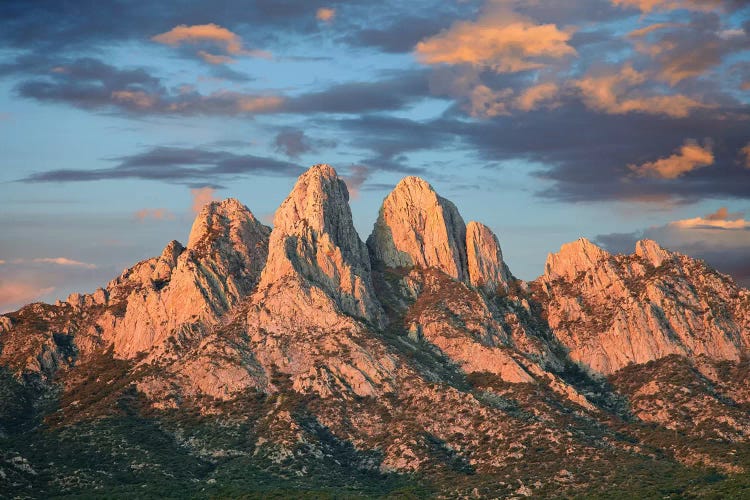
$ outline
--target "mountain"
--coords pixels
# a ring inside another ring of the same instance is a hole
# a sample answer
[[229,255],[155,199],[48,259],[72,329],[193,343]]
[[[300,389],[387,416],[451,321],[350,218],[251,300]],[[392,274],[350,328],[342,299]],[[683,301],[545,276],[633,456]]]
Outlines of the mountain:
[[750,387],[747,383],[750,327],[750,293],[701,262],[641,240],[632,255],[612,255],[583,238],[548,256],[544,275],[529,283],[512,276],[495,233],[479,222],[465,223],[456,206],[418,177],[405,177],[384,200],[371,235],[363,243],[353,226],[346,185],[331,166],[315,165],[302,175],[275,214],[272,231],[235,199],[209,203],[197,216],[186,245],[170,241],[160,256],[142,261],[93,294],[75,294],[55,304],[32,304],[0,318],[0,492],[21,497],[98,494],[105,496],[301,496],[434,496],[509,497],[532,496],[733,496],[750,490]]

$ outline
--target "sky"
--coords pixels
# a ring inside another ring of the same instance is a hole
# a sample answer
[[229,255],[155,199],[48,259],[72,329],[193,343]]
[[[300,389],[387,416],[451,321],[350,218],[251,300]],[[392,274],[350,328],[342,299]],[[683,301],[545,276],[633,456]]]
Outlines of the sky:
[[546,256],[565,242],[584,236],[613,252],[631,253],[636,240],[651,237],[668,248],[695,256],[750,286],[750,4],[744,0],[591,0],[337,1],[233,0],[197,1],[5,0],[0,3],[0,313],[35,300],[51,301],[102,286],[139,260],[157,255],[171,239],[186,242],[196,211],[209,200],[236,197],[267,225],[301,172],[315,163],[330,163],[348,183],[355,224],[363,241],[370,233],[383,197],[405,175],[419,175],[457,205],[465,220],[483,221],[498,234],[507,263],[516,276],[530,281],[542,273]]

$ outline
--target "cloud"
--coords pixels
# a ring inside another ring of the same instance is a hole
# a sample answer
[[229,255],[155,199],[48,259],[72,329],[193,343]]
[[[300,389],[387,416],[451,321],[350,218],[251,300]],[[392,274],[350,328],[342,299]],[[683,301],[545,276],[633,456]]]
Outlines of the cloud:
[[336,15],[336,10],[332,8],[321,7],[317,9],[316,14],[316,19],[320,21],[329,23],[333,21],[333,20]]
[[646,13],[656,10],[667,10],[684,9],[704,11],[710,11],[721,7],[723,0],[612,0],[612,3],[617,6],[636,8]]
[[367,22],[341,37],[344,41],[355,46],[373,47],[385,53],[405,53],[413,51],[418,42],[430,37],[443,30],[447,29],[455,20],[455,12],[431,11],[429,16],[420,15],[416,16],[409,16],[397,15],[380,25]]
[[303,171],[300,167],[290,163],[270,158],[248,155],[241,155],[225,151],[200,148],[182,148],[159,146],[136,154],[109,159],[118,162],[114,167],[93,169],[59,169],[35,173],[19,180],[28,183],[53,182],[77,182],[116,179],[136,179],[151,180],[183,184],[199,184],[203,186],[212,181],[223,178],[234,178],[245,175],[298,176]]
[[35,258],[25,259],[21,258],[12,260],[9,262],[4,260],[0,260],[0,266],[9,263],[14,265],[39,264],[46,264],[58,266],[70,267],[86,269],[97,269],[97,265],[71,259],[64,257],[44,257],[40,258]]
[[538,84],[527,88],[515,99],[515,106],[519,109],[525,111],[529,111],[537,108],[540,103],[552,101],[557,96],[560,91],[558,85],[552,82]]
[[720,15],[713,13],[693,14],[688,23],[664,22],[650,25],[630,33],[629,37],[635,41],[635,47],[638,52],[648,55],[655,64],[657,77],[673,86],[687,79],[703,76],[711,69],[719,65],[727,55],[750,48],[750,36],[743,30],[725,30]]
[[312,147],[307,140],[304,131],[300,130],[287,129],[279,132],[274,140],[274,146],[277,151],[281,152],[287,156],[293,158],[297,158],[302,154],[311,151]]
[[712,221],[724,221],[728,220],[732,218],[739,218],[743,215],[742,212],[729,213],[727,207],[721,207],[714,212],[705,216],[706,219]]
[[401,70],[389,73],[378,79],[371,81],[348,82],[339,84],[335,84],[323,90],[310,92],[286,100],[283,107],[284,112],[305,114],[314,113],[338,113],[357,114],[374,111],[389,111],[401,109],[413,102],[427,98],[429,94],[428,73],[424,71]]
[[203,50],[197,52],[198,56],[206,62],[210,64],[218,65],[223,64],[230,64],[235,62],[235,60],[229,56],[213,54]]
[[726,229],[731,230],[746,229],[750,229],[750,224],[742,218],[742,212],[729,213],[727,207],[720,207],[717,211],[703,217],[699,217],[675,221],[669,223],[670,226],[683,229]]
[[687,117],[693,110],[707,107],[706,105],[682,94],[647,95],[635,88],[646,82],[647,78],[645,74],[634,69],[631,65],[626,64],[616,72],[601,73],[596,75],[588,75],[573,82],[574,86],[578,88],[583,102],[590,108],[597,111],[613,114],[625,114],[635,112],[647,114],[661,114],[676,118]]
[[745,156],[744,157],[744,166],[749,169],[750,169],[750,141],[748,144],[743,147],[740,151],[741,155]]
[[53,258],[39,258],[31,259],[30,262],[37,263],[51,264],[63,266],[78,267],[89,269],[95,269],[98,267],[96,265],[78,261],[71,259],[63,257],[55,257]]
[[710,146],[702,146],[692,141],[686,141],[674,155],[651,162],[644,163],[640,165],[628,165],[628,168],[638,176],[646,176],[664,179],[675,179],[684,175],[696,169],[712,165],[715,159]]
[[214,196],[215,192],[215,189],[208,187],[201,188],[191,189],[192,203],[192,209],[193,213],[199,213],[204,206],[213,201],[218,199]]
[[41,288],[27,283],[10,281],[0,281],[0,313],[8,312],[20,306],[31,302],[41,297],[54,291],[55,287],[45,287]]
[[327,148],[335,147],[337,143],[331,140],[318,139],[314,139],[306,135],[303,129],[283,128],[276,136],[273,143],[275,149],[290,158],[299,158],[300,155],[316,151],[320,148],[326,147]]
[[218,90],[204,95],[188,86],[166,87],[160,79],[151,75],[143,69],[120,69],[93,58],[80,58],[56,64],[45,59],[34,59],[20,58],[13,65],[0,66],[0,73],[16,71],[16,67],[31,64],[30,68],[42,78],[21,81],[15,89],[20,96],[43,102],[58,102],[89,110],[108,108],[132,114],[197,115],[235,115],[267,113],[279,110],[285,102],[284,97],[273,95],[261,95],[225,90]]
[[[186,43],[193,44],[203,42],[212,42],[221,47],[227,54],[236,55],[242,55],[269,58],[271,53],[263,51],[245,49],[241,38],[235,33],[223,27],[213,23],[188,26],[183,24],[173,27],[170,31],[153,36],[151,39],[156,42],[173,46],[179,46]],[[223,62],[232,62],[231,58],[213,55],[199,50],[198,55],[211,64],[219,64]]]
[[418,43],[415,49],[416,59],[425,64],[466,64],[490,69],[498,73],[516,72],[544,67],[548,62],[577,54],[575,50],[570,44],[571,32],[561,30],[554,24],[539,25],[530,20],[512,12],[503,5],[492,1],[476,21],[460,21],[453,24],[449,29]]
[[351,199],[356,199],[359,197],[359,193],[362,186],[371,174],[371,169],[363,165],[353,165],[347,170],[347,174],[342,177],[347,186]]
[[140,210],[139,210],[134,213],[134,218],[140,222],[142,222],[148,219],[161,220],[175,220],[175,214],[164,208],[145,208]]

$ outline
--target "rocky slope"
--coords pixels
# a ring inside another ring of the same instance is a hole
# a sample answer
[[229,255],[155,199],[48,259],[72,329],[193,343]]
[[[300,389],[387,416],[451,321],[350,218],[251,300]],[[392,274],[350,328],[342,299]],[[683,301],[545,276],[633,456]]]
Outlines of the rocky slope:
[[110,494],[163,496],[178,488],[194,496],[291,495],[316,487],[333,496],[373,495],[503,497],[595,494],[664,495],[678,487],[685,495],[743,486],[750,463],[750,391],[746,383],[750,301],[748,292],[700,263],[643,240],[631,256],[611,255],[586,240],[570,243],[549,257],[544,275],[529,285],[515,278],[505,263],[497,236],[480,222],[464,222],[457,208],[421,179],[406,177],[385,199],[366,246],[353,227],[346,186],[330,165],[315,165],[302,175],[275,214],[272,232],[236,200],[210,203],[197,217],[186,246],[171,241],[159,257],[140,262],[94,294],[76,295],[55,305],[33,304],[0,318],[0,490],[23,496],[77,495],[95,489]]
[[665,250],[651,240],[639,241],[633,255],[612,255],[584,239],[561,246],[561,251],[548,257],[544,275],[533,284],[535,296],[544,306],[547,321],[557,337],[569,348],[571,358],[600,373],[610,374],[632,363],[641,364],[675,354],[692,358],[702,354],[711,359],[737,361],[747,356],[750,339],[750,293],[736,285],[730,278],[706,267],[702,262]]

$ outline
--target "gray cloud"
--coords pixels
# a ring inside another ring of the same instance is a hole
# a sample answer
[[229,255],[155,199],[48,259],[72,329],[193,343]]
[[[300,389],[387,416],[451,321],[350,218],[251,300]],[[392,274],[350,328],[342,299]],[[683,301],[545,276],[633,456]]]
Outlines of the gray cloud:
[[221,179],[254,174],[258,175],[297,176],[302,173],[303,169],[291,163],[252,155],[240,155],[228,152],[194,148],[156,147],[141,153],[112,159],[118,164],[110,168],[90,169],[61,169],[35,173],[18,181],[29,183],[54,182],[76,182],[127,178],[160,181],[183,184],[193,187],[220,187],[215,181]]
[[304,130],[299,129],[285,128],[278,133],[275,138],[273,144],[275,149],[290,158],[298,158],[303,154],[316,151],[320,148],[331,148],[337,146],[335,141],[320,139],[315,139],[310,137],[305,134]]

